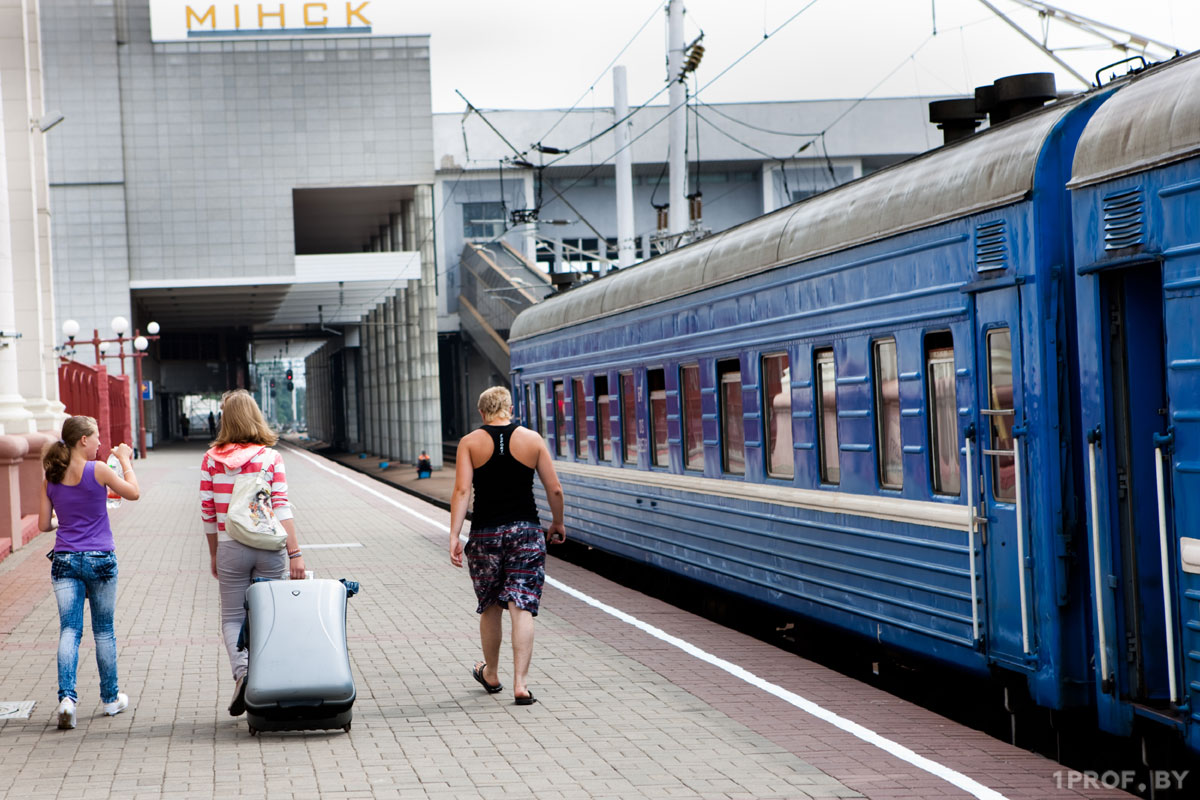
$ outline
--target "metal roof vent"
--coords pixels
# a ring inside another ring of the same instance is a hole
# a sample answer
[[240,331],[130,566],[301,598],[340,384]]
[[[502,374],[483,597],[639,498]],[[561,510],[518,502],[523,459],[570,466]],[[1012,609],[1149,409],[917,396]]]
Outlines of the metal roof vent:
[[1048,101],[1056,99],[1057,95],[1053,73],[1028,73],[999,78],[990,86],[977,87],[975,91],[976,111],[989,114],[990,124],[995,125],[1041,107]]
[[1110,251],[1123,249],[1144,243],[1144,199],[1141,186],[1105,195],[1102,200],[1105,250]]
[[929,102],[929,121],[943,131],[945,145],[970,136],[981,123],[986,115],[977,111],[975,97],[963,97]]
[[982,272],[1005,269],[1007,265],[1007,233],[1005,220],[996,220],[979,224],[976,228],[975,239],[976,267],[978,272]]

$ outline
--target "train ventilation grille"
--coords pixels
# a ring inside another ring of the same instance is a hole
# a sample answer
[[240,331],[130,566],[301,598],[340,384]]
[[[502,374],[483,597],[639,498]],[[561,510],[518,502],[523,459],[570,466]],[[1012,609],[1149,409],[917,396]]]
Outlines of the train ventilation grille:
[[981,272],[1002,269],[1007,266],[1007,240],[1006,222],[1001,220],[979,224],[976,229],[975,247],[977,271]]
[[1104,238],[1106,251],[1120,250],[1142,244],[1144,240],[1144,198],[1140,187],[1107,195],[1103,199]]

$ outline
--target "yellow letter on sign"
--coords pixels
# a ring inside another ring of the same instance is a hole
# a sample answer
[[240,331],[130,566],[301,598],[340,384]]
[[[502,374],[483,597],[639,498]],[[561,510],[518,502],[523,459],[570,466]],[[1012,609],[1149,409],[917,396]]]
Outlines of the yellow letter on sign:
[[304,6],[304,23],[306,27],[323,27],[327,25],[328,21],[327,15],[318,20],[311,20],[309,14],[309,10],[313,8],[320,8],[323,12],[327,12],[327,7],[326,3],[306,3]]
[[279,17],[280,29],[286,29],[285,14],[285,8],[283,4],[280,4],[278,12],[264,12],[261,2],[258,6],[258,24],[260,29],[264,29],[264,17]]
[[206,20],[210,20],[210,25],[211,29],[215,30],[216,17],[215,10],[215,6],[209,6],[208,10],[202,15],[197,15],[190,5],[185,7],[187,26],[190,31],[192,28],[192,20],[195,19],[198,26],[202,26]]
[[363,9],[370,3],[369,2],[363,2],[356,8],[352,8],[352,2],[346,2],[346,23],[347,27],[351,26],[353,17],[358,17],[364,25],[371,25],[370,21],[362,15]]

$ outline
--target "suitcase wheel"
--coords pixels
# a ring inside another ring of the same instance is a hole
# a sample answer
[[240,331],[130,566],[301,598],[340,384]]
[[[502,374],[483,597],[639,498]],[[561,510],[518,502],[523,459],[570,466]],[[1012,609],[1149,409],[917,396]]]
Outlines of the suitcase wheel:
[[351,728],[351,723],[347,723],[344,727],[343,730],[348,733],[350,732]]
[[252,726],[249,726],[249,732],[250,736],[254,737],[258,733],[257,729]]

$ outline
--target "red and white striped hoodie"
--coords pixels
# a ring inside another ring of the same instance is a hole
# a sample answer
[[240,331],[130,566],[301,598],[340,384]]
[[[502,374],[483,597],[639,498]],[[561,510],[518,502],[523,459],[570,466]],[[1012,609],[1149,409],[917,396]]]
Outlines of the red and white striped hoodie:
[[[258,444],[228,444],[212,448],[206,453],[202,461],[200,490],[202,523],[206,534],[218,534],[218,541],[229,541],[230,537],[225,532],[225,521],[236,474],[256,473],[262,469],[267,448]],[[272,451],[273,455],[268,473],[271,488],[272,506],[278,520],[293,519],[293,512],[287,497],[287,483],[282,457],[277,451]]]

